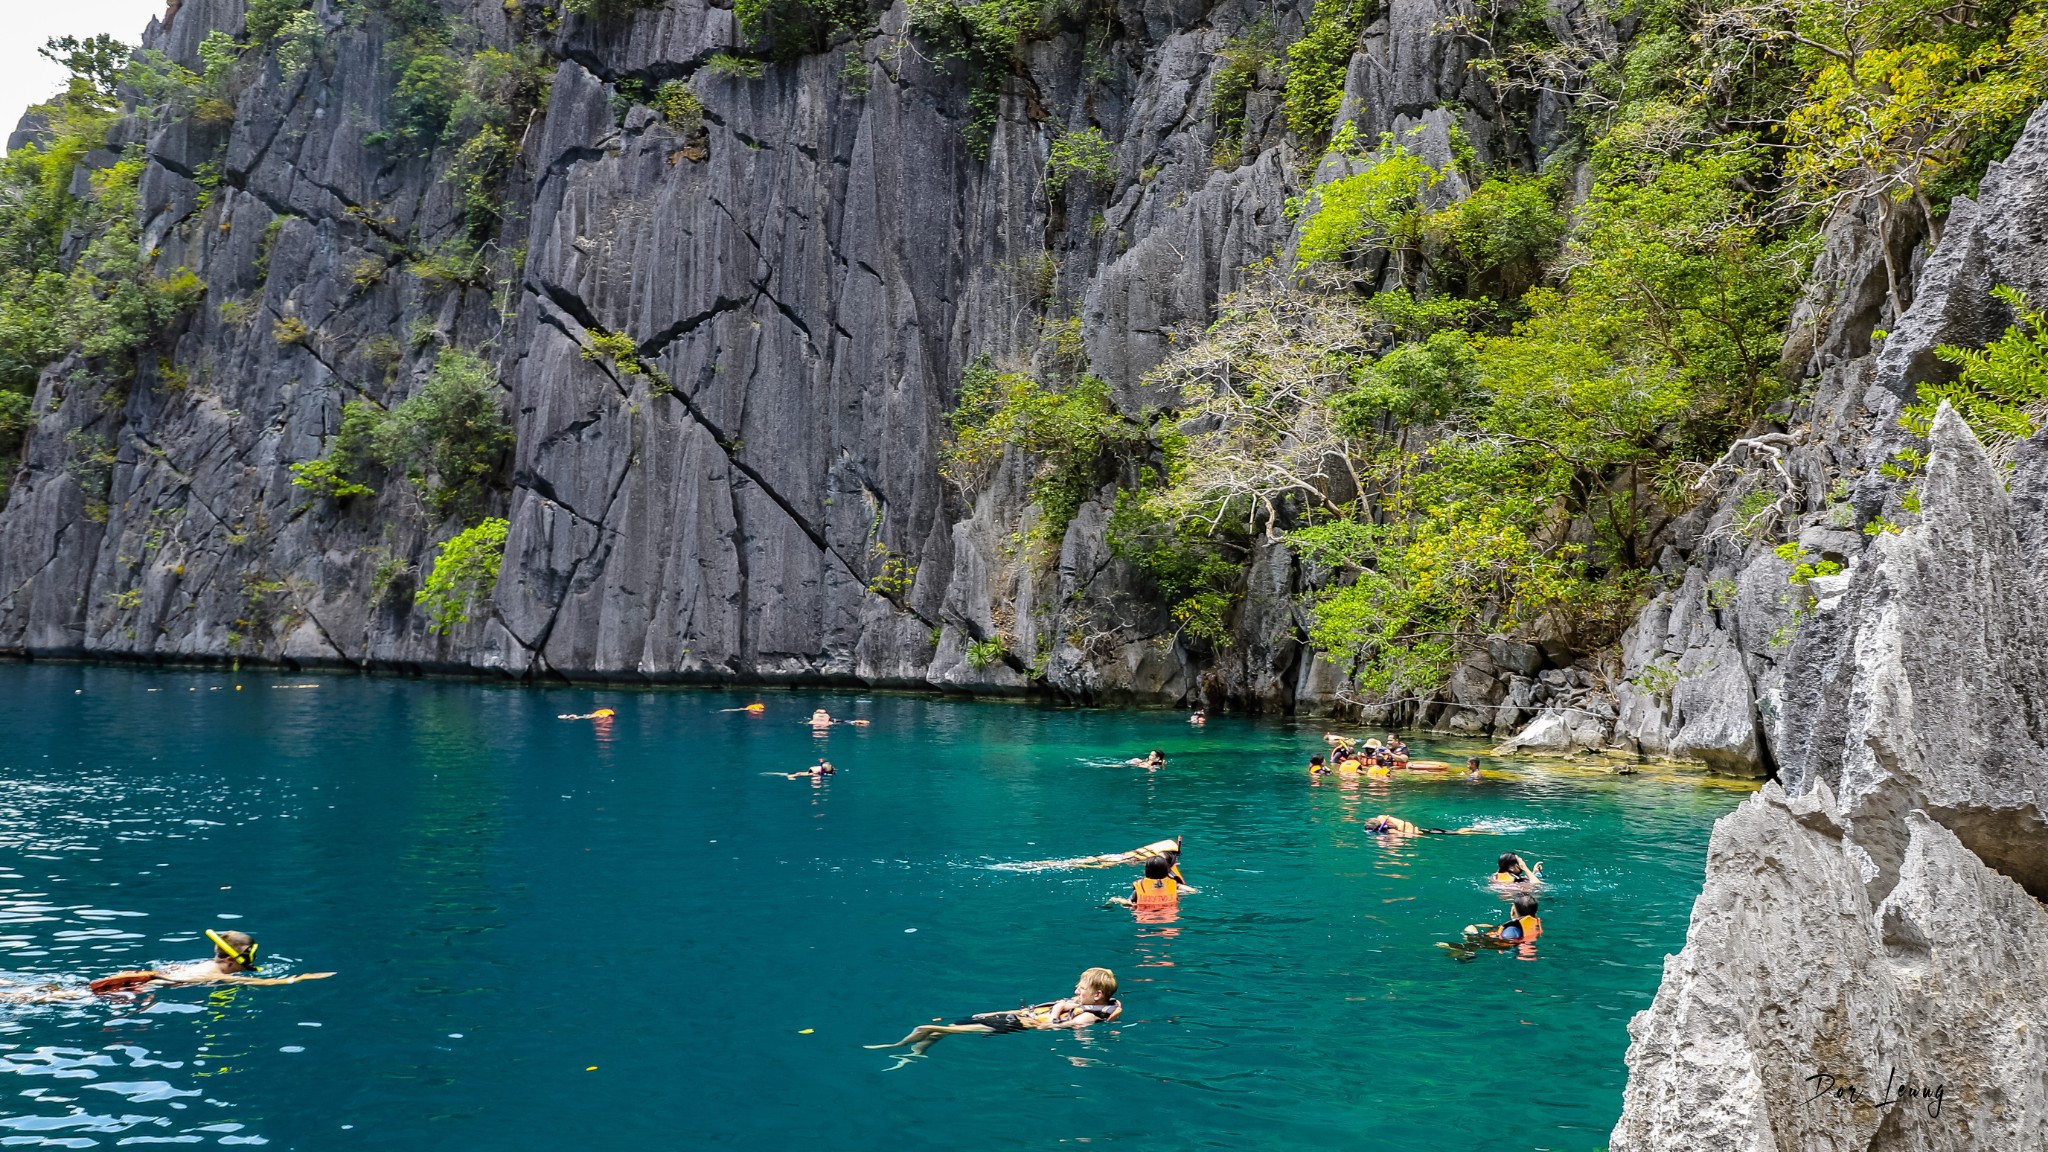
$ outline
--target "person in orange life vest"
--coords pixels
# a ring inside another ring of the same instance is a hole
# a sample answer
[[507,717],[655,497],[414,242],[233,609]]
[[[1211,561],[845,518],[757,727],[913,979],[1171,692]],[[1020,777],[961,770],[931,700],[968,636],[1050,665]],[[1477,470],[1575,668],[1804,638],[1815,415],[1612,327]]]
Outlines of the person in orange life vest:
[[1137,909],[1176,907],[1182,886],[1175,877],[1177,869],[1174,861],[1165,855],[1145,861],[1143,878],[1134,881],[1131,895],[1127,897],[1112,897],[1110,903]]
[[1083,971],[1070,998],[1005,1012],[978,1013],[947,1024],[921,1024],[896,1043],[864,1046],[873,1050],[910,1046],[913,1056],[921,1056],[936,1040],[955,1034],[1000,1034],[1025,1030],[1082,1028],[1098,1022],[1114,1021],[1123,1009],[1116,997],[1118,982],[1110,970],[1097,967]]
[[1463,932],[1468,939],[1498,946],[1512,945],[1534,941],[1542,935],[1543,929],[1538,915],[1539,903],[1533,895],[1525,893],[1516,896],[1513,902],[1513,917],[1508,921],[1496,926],[1468,925]]
[[1541,862],[1531,867],[1516,853],[1502,853],[1497,863],[1497,871],[1491,878],[1491,883],[1502,884],[1515,884],[1536,882],[1541,880]]

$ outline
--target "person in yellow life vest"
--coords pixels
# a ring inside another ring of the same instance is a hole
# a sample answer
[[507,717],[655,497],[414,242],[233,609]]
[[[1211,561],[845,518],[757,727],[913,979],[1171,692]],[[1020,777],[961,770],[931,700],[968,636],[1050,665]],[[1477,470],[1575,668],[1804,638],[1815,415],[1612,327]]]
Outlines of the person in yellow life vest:
[[1311,775],[1318,776],[1329,774],[1332,770],[1325,762],[1325,757],[1321,755],[1315,755],[1310,758],[1308,771]]
[[1538,913],[1539,905],[1535,896],[1524,893],[1516,896],[1513,902],[1513,915],[1507,922],[1495,926],[1468,925],[1463,932],[1469,941],[1476,941],[1496,947],[1505,947],[1532,942],[1542,935],[1543,929]]
[[1083,971],[1070,998],[1003,1012],[978,1013],[947,1024],[921,1024],[896,1043],[864,1046],[876,1050],[910,1046],[912,1056],[922,1056],[932,1044],[950,1034],[998,1034],[1037,1029],[1076,1029],[1119,1018],[1123,1005],[1116,999],[1117,979],[1109,969],[1097,967]]
[[1527,865],[1517,853],[1502,853],[1497,863],[1497,871],[1491,878],[1491,883],[1502,884],[1516,884],[1538,882],[1541,878],[1541,861],[1533,866]]

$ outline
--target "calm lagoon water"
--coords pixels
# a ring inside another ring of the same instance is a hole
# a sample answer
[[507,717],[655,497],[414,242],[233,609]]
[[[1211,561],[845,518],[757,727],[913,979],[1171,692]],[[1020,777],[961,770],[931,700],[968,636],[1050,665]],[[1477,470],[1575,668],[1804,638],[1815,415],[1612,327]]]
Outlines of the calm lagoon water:
[[[1627,1018],[1646,1005],[1698,892],[1709,826],[1743,791],[1711,779],[1507,763],[1482,783],[1402,777],[1383,785],[1312,784],[1299,767],[1321,744],[1317,726],[1223,718],[1194,731],[1177,714],[1100,712],[854,693],[540,690],[449,682],[0,665],[0,964],[9,979],[71,979],[206,954],[205,927],[252,931],[272,973],[334,969],[336,978],[288,987],[167,991],[151,1006],[0,1006],[0,1145],[86,1147],[159,1143],[538,1152],[581,1146],[774,1150],[1047,1148],[1085,1142],[1143,1149],[1432,1149],[1482,1139],[1493,1149],[1600,1149],[1619,1110]],[[1125,1018],[1089,1032],[952,1038],[905,1067],[860,1045],[896,1039],[914,1023],[1063,996],[1082,967],[1101,964],[1122,978]],[[1462,964],[1431,944],[1503,908],[1483,879],[1508,849],[1548,862],[1544,936],[1533,958],[1488,953]],[[1171,924],[1101,906],[1135,871],[1026,871],[991,865],[1122,850],[1183,833],[1192,895]],[[1361,833],[1359,821],[1385,810],[1434,826],[1481,824],[1502,834],[1387,843]],[[874,723],[815,738],[798,721],[818,705]],[[760,774],[802,768],[823,751],[842,771],[824,787]],[[1154,746],[1170,755],[1158,774],[1116,763]],[[555,716],[615,707],[608,726]],[[718,713],[759,698],[766,716]]]

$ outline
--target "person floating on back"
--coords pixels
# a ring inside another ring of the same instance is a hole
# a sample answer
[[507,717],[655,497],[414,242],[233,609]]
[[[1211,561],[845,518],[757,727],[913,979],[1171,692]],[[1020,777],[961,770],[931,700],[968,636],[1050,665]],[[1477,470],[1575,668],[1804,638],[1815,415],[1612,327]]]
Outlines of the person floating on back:
[[821,759],[818,763],[803,771],[793,772],[767,772],[763,775],[781,776],[787,779],[810,779],[816,781],[820,781],[835,774],[836,770],[828,760]]
[[126,971],[92,981],[89,989],[96,995],[131,993],[156,986],[225,983],[261,985],[281,985],[334,976],[332,972],[307,973],[286,977],[259,977],[246,974],[256,971],[257,943],[250,935],[237,931],[222,933],[209,929],[205,934],[215,945],[213,958],[156,969]]
[[609,720],[616,715],[615,710],[608,708],[600,708],[590,713],[584,714],[559,714],[557,719],[572,720],[583,720],[587,719],[600,720]]
[[[912,1056],[922,1056],[931,1045],[948,1035],[969,1034],[989,1035],[1029,1030],[1076,1029],[1119,1018],[1123,1007],[1116,998],[1118,983],[1110,969],[1095,967],[1082,972],[1071,997],[1010,1011],[978,1013],[947,1024],[920,1024],[898,1042],[864,1046],[873,1051],[909,1046]],[[901,1057],[897,1067],[901,1067],[910,1057]]]
[[1498,860],[1496,873],[1491,877],[1491,882],[1497,884],[1523,884],[1541,882],[1541,861],[1533,866],[1528,865],[1517,853],[1502,853]]
[[1141,758],[1135,757],[1125,761],[1129,765],[1155,769],[1163,768],[1167,762],[1163,750],[1152,749],[1147,756]]

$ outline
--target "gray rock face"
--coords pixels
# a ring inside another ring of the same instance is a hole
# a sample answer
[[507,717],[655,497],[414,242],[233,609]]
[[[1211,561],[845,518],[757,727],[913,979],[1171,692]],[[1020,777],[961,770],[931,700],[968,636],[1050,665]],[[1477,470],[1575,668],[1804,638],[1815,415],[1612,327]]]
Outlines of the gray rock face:
[[[2042,818],[2048,751],[2041,746],[2048,666],[2038,653],[2037,572],[2019,545],[2005,488],[1963,422],[1944,404],[1935,423],[1919,526],[1881,540],[1817,627],[1801,635],[1785,678],[1779,778],[1717,825],[1684,952],[1668,961],[1657,1001],[1633,1022],[1625,1110],[1612,1142],[1617,1152],[1681,1147],[1973,1149],[2030,1146],[2048,1115],[2048,1037],[2048,825]],[[1816,1090],[1855,1085],[1864,1104]]]
[[1613,1152],[1663,1152],[1674,1149],[1786,1150],[1857,1149],[1969,1150],[2038,1147],[2048,1090],[2040,1071],[2048,1046],[2048,910],[2007,877],[1986,867],[1944,827],[1917,810],[1906,813],[1897,885],[1876,901],[1847,845],[1847,824],[1825,782],[1797,800],[1770,784],[1715,826],[1706,888],[1696,904],[1684,951],[1668,960],[1656,1001],[1632,1022],[1624,1113],[1611,1138]]

